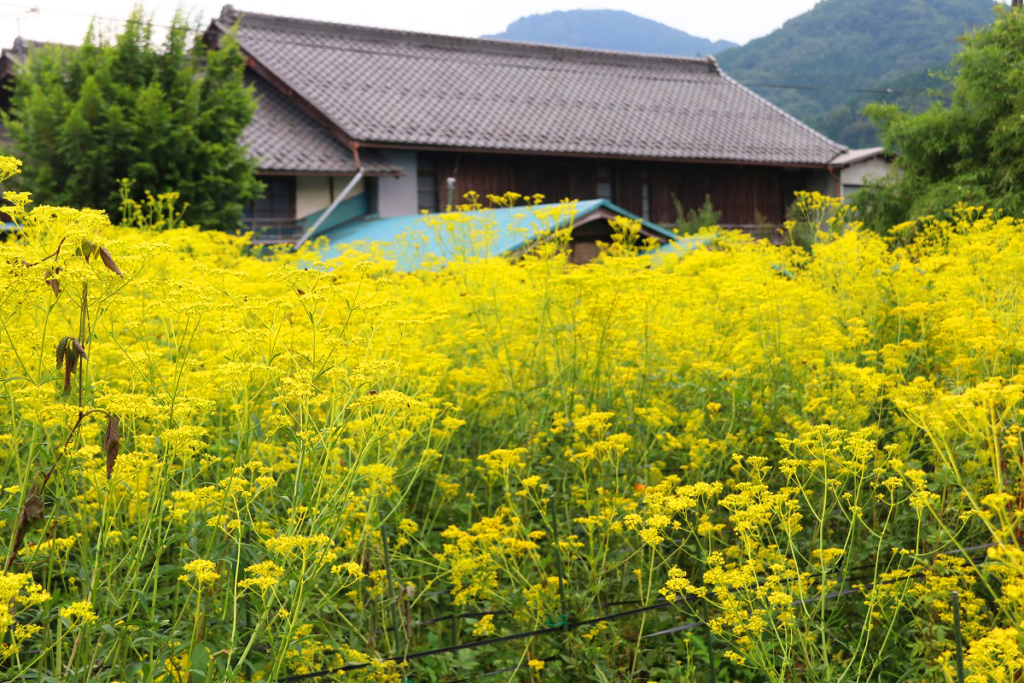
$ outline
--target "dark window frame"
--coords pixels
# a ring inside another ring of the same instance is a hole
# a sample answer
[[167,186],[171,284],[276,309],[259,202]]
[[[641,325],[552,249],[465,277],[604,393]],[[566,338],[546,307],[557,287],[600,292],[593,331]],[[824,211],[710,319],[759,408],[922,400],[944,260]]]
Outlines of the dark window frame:
[[256,233],[255,241],[288,241],[302,233],[296,222],[297,184],[295,176],[264,175],[256,176],[258,180],[266,185],[263,197],[251,201],[245,208],[243,222],[246,228]]
[[[265,221],[294,221],[296,208],[296,178],[292,176],[257,176],[257,180],[267,186],[262,197],[252,200],[245,210],[245,220],[250,223],[257,223]],[[280,200],[283,194],[284,200],[284,205],[279,204],[276,200]],[[284,191],[275,192],[276,187]]]
[[614,203],[616,187],[615,182],[615,170],[613,166],[609,164],[600,164],[595,171],[595,198],[600,199],[605,199]]
[[431,156],[417,155],[417,168],[416,172],[417,192],[417,210],[421,212],[434,213],[440,211],[440,195],[437,163]]

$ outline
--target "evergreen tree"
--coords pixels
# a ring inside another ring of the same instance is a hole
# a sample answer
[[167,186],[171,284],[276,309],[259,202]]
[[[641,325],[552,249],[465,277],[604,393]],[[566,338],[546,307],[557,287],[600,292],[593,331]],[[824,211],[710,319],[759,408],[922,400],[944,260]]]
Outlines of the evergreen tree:
[[91,29],[81,47],[45,46],[32,49],[16,79],[10,115],[4,120],[24,165],[24,182],[39,203],[102,208],[116,219],[121,201],[119,178],[133,179],[133,193],[178,191],[188,206],[186,220],[204,227],[233,229],[240,223],[244,205],[262,190],[254,175],[255,166],[240,138],[256,107],[251,90],[243,81],[245,62],[231,34],[221,41],[220,49],[208,49],[182,14],[176,16],[161,46],[154,41],[152,23],[138,7],[114,42],[99,39]]

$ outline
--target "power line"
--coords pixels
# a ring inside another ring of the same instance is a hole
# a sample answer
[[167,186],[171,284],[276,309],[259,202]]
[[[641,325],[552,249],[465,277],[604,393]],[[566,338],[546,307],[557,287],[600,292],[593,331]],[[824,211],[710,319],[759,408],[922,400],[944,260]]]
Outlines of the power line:
[[816,91],[845,92],[852,92],[872,94],[929,94],[930,90],[912,89],[901,89],[891,88],[879,89],[823,86],[807,85],[785,84],[749,84],[743,84],[750,88],[781,89]]
[[[752,88],[828,92],[849,92],[865,94],[890,95],[915,95],[930,94],[929,90],[924,89],[872,88],[862,88],[776,83],[743,83],[747,87]],[[36,5],[28,5],[0,0],[0,6],[19,8],[28,13],[40,14],[45,12],[60,15],[119,23],[127,23],[128,19],[115,18],[111,17],[46,8]],[[151,24],[156,27],[170,30],[171,26],[164,24]],[[3,15],[7,17],[15,15]]]
[[[29,13],[41,14],[46,13],[110,22],[121,23],[128,23],[128,19],[110,17],[94,14],[81,13],[47,8],[36,5],[27,5],[0,0],[0,6],[20,8]],[[171,25],[159,24],[155,23],[151,25],[158,28],[171,29]]]
[[[495,637],[474,642],[458,644],[386,658],[377,661],[403,663],[425,658],[530,638],[577,629],[581,627],[620,619],[625,617],[686,603],[699,595],[691,594],[677,596],[672,602],[666,600],[624,611],[569,623],[564,616],[562,623],[530,631]],[[894,578],[870,583],[857,587],[843,588],[824,595],[813,596],[789,603],[789,608],[821,601],[825,602],[872,589],[876,586],[897,583],[901,580],[917,579],[928,574],[925,569],[898,579]],[[339,667],[279,678],[275,683],[295,683],[323,678],[345,672],[369,668],[372,663],[351,663]],[[660,631],[642,635],[643,639],[663,636],[695,629],[709,627],[705,618]],[[998,547],[1000,543],[989,543],[939,552],[935,555],[969,555],[978,551]],[[847,583],[852,577],[853,569],[843,575],[840,585]],[[976,567],[979,563],[968,556],[968,561]],[[729,593],[739,592],[739,588],[732,588]]]
[[[38,13],[39,11],[37,7],[28,8],[2,15],[0,15],[0,18],[4,18],[19,17],[28,14]],[[1,5],[5,3],[0,3]]]

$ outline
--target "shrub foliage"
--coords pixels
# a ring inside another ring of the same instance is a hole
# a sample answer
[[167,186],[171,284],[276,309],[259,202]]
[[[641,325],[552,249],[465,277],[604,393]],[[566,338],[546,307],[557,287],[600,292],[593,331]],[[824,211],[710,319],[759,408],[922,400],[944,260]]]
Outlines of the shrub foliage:
[[153,40],[153,26],[137,8],[112,44],[90,33],[81,47],[41,46],[32,49],[16,80],[8,126],[19,156],[27,162],[25,180],[39,200],[56,205],[87,206],[103,209],[115,217],[121,205],[120,178],[133,179],[136,199],[142,200],[144,190],[155,194],[177,190],[188,205],[188,220],[204,227],[233,228],[240,224],[245,203],[262,190],[254,175],[255,164],[241,144],[241,135],[257,106],[243,80],[245,61],[229,35],[219,50],[206,49],[182,15],[176,16],[161,46]]

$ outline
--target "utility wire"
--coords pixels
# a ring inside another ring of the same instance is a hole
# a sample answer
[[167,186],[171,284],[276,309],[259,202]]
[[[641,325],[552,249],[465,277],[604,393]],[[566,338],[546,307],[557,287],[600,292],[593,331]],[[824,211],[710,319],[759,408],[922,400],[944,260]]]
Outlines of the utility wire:
[[[28,8],[6,14],[0,15],[0,19],[3,19],[15,17],[22,17],[29,14],[38,13],[38,8]],[[4,3],[0,3],[1,6]]]
[[[28,13],[33,13],[38,14],[47,13],[117,23],[127,23],[129,19],[108,17],[96,14],[88,14],[48,8],[37,5],[26,5],[17,3],[13,3],[0,0],[0,6],[19,8],[24,10]],[[171,29],[171,25],[159,24],[155,23],[151,25],[158,28]]]
[[901,89],[891,88],[877,89],[845,87],[834,87],[807,85],[785,84],[767,84],[745,83],[746,87],[753,88],[776,89],[785,89],[815,91],[844,92],[852,92],[872,94],[929,94],[930,90],[914,89]]
[[[520,633],[407,654],[383,659],[377,661],[402,663],[433,656],[478,648],[487,645],[491,645],[572,630],[585,626],[618,619],[688,602],[692,596],[678,596],[674,601],[659,601],[649,605],[621,612]],[[815,596],[789,603],[791,607],[821,601],[826,601],[869,590],[877,586],[895,583],[899,581],[919,578],[927,574],[927,569],[901,578],[869,583],[856,588],[841,589],[821,596]],[[275,679],[277,683],[294,683],[322,678],[340,673],[368,668],[372,663],[352,663],[339,667]],[[642,636],[643,639],[663,636],[709,626],[702,620],[688,623]],[[999,542],[974,546],[935,553],[939,555],[968,555],[974,552],[1000,546]],[[841,582],[846,583],[850,577],[846,575]]]
[[[893,95],[910,94],[929,94],[930,90],[886,88],[881,89],[809,85],[804,84],[768,83],[742,83],[747,87],[752,88],[831,92],[849,92],[865,94]],[[29,13],[39,14],[44,12],[82,18],[92,19],[118,23],[125,23],[129,20],[98,15],[94,15],[47,8],[35,5],[28,5],[0,0],[0,6],[14,7],[22,9]],[[170,30],[171,26],[164,24],[152,24],[156,27]],[[350,49],[340,48],[344,51],[351,51]],[[325,46],[314,46],[322,49]],[[304,45],[296,42],[292,44]]]

